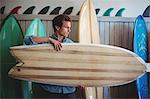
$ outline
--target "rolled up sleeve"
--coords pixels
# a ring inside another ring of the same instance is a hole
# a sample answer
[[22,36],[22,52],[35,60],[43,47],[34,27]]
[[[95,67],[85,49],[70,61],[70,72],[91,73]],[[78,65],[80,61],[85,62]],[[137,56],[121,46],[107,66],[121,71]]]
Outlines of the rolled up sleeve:
[[27,45],[36,45],[37,43],[32,40],[33,36],[28,36],[24,38],[24,43]]

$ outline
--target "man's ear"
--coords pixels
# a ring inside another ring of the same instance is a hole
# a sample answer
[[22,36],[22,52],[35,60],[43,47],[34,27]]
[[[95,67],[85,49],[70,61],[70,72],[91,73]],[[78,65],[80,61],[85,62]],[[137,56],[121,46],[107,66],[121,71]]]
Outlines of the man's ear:
[[55,26],[56,30],[59,30],[61,28],[59,26]]

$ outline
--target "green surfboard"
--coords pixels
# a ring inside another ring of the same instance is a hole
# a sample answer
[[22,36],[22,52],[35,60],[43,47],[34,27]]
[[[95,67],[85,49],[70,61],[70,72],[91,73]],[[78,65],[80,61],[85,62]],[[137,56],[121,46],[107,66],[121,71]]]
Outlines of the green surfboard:
[[9,49],[10,47],[18,45],[22,45],[23,41],[23,35],[22,31],[18,22],[14,16],[10,15],[11,16],[7,16],[4,20],[2,24],[2,27],[0,33],[0,71],[1,75],[0,79],[1,81],[0,86],[1,94],[1,98],[20,98],[22,97],[21,86],[21,82],[18,80],[13,79],[10,77],[8,77],[8,72],[10,69],[11,68],[16,65],[17,62],[16,61],[14,57],[10,54]]
[[37,17],[31,22],[31,23],[27,29],[26,32],[25,36],[36,36],[45,37],[46,35],[46,31],[44,26],[41,20]]
[[[29,36],[33,36],[46,37],[46,33],[47,34],[44,26],[41,20],[37,17],[30,23],[30,24],[26,31],[25,36],[25,37]],[[39,98],[38,93],[40,89],[38,85],[34,83],[26,81],[22,81],[22,83],[24,90],[23,89],[24,93],[25,99],[27,99],[31,97],[31,93],[32,95],[33,98],[36,97],[38,98],[38,96]]]

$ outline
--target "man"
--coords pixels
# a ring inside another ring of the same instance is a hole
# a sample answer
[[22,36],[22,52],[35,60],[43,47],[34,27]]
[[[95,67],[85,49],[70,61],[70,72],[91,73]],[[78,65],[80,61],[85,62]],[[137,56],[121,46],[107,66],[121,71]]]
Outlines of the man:
[[71,39],[67,38],[69,34],[71,31],[71,21],[70,17],[67,16],[62,14],[63,15],[59,15],[55,17],[52,21],[53,28],[54,30],[54,34],[49,36],[50,37],[37,37],[39,36],[35,37],[29,36],[30,37],[25,37],[24,41],[26,45],[39,44],[46,43],[50,43],[54,46],[55,50],[59,51],[62,48],[61,43],[73,43],[73,41]]
[[[69,17],[65,15],[62,14],[57,16],[52,20],[53,30],[54,28],[54,34],[53,34],[48,37],[35,37],[31,36],[25,37],[24,41],[26,45],[39,44],[45,43],[49,43],[53,45],[55,50],[60,51],[62,47],[61,43],[73,43],[73,41],[72,40],[68,38],[68,36],[71,31],[71,21],[70,17]],[[76,98],[75,95],[76,87],[70,86],[66,86],[52,85],[44,84],[40,84],[40,85],[46,92],[42,94],[41,93],[41,98],[57,99],[59,98],[63,99],[65,98],[69,98],[71,99]],[[40,93],[41,92],[37,93],[40,94]],[[79,98],[81,99],[81,97]]]

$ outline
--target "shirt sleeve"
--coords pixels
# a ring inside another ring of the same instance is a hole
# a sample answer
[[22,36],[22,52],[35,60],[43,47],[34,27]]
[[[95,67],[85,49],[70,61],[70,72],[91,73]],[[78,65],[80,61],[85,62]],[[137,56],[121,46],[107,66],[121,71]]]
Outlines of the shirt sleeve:
[[28,36],[24,38],[24,43],[27,45],[36,45],[37,43],[33,41],[32,37],[34,36]]

